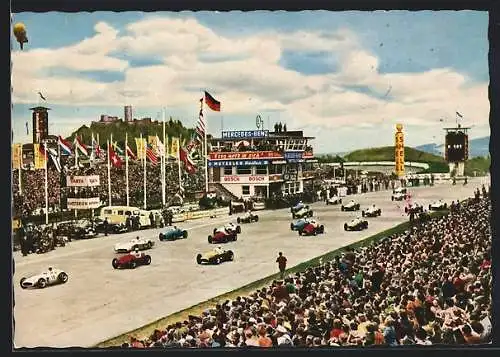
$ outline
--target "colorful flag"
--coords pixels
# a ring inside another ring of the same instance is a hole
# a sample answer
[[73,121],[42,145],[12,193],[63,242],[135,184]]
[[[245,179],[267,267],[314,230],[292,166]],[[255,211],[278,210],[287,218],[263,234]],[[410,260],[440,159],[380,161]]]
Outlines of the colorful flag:
[[157,146],[158,144],[157,140],[157,136],[148,136],[148,144],[151,148],[153,152],[156,156],[159,156],[159,150]]
[[57,151],[51,148],[47,148],[48,152],[49,153],[53,163],[59,173],[61,173],[62,169],[59,156]]
[[185,148],[181,148],[180,151],[180,160],[184,163],[185,167],[185,169],[189,174],[193,174],[196,172],[196,168],[194,163],[190,157],[189,158],[189,154]]
[[89,156],[88,150],[86,146],[78,136],[75,139],[76,148],[77,150],[79,149],[85,156]]
[[175,137],[172,138],[171,151],[170,153],[171,157],[172,157],[176,159],[179,157],[179,138]]
[[221,109],[221,103],[218,101],[211,95],[207,92],[205,90],[205,102],[209,107],[211,110],[219,112]]
[[43,145],[37,144],[33,144],[34,156],[34,161],[35,169],[45,169],[46,153],[44,149]]
[[61,148],[61,149],[65,154],[70,155],[72,154],[71,143],[63,138],[59,135],[58,138],[58,144]]
[[13,169],[20,169],[22,166],[22,144],[13,144],[12,147],[12,165]]
[[160,157],[164,157],[165,155],[165,147],[163,143],[161,141],[157,135],[156,137],[156,147],[158,154]]
[[147,157],[151,162],[154,165],[158,164],[158,158],[155,152],[154,153],[153,147],[149,144],[147,144],[146,149],[146,155]]
[[108,156],[109,154],[110,161],[114,167],[120,168],[122,165],[122,161],[120,157],[115,153],[112,147],[112,145],[109,145],[108,150]]
[[170,156],[170,152],[169,139],[167,135],[165,138],[164,149],[165,147],[165,157],[168,159]]
[[136,144],[137,159],[142,160],[145,158],[145,139],[143,138],[135,138]]
[[137,158],[137,157],[133,151],[127,143],[126,149],[127,155],[129,159],[136,160]]
[[123,156],[124,155],[124,151],[119,147],[117,142],[113,142],[112,146],[114,151],[115,149],[119,154]]
[[200,142],[203,142],[205,134],[205,121],[203,111],[203,98],[201,98],[200,101],[200,108],[198,121],[195,130],[198,135]]

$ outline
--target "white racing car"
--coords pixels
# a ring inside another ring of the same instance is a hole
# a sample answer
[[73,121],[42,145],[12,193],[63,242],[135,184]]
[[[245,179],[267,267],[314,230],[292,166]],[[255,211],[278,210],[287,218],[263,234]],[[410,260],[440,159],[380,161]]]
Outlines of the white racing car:
[[218,228],[214,228],[213,232],[214,236],[217,232],[225,232],[229,233],[233,231],[234,231],[238,234],[242,233],[241,232],[241,226],[239,225],[235,225],[234,223],[230,222],[223,226]]
[[376,217],[381,216],[381,209],[377,207],[375,206],[377,205],[373,205],[367,209],[362,211],[362,217]]
[[119,243],[115,244],[114,251],[117,253],[128,253],[135,250],[136,248],[140,250],[143,250],[150,249],[154,246],[154,242],[153,241],[149,239],[141,238],[138,237],[133,239],[128,242]]
[[293,212],[292,213],[292,219],[297,219],[301,218],[312,217],[313,215],[313,211],[306,205],[297,211]]
[[431,211],[446,210],[448,207],[447,203],[443,202],[441,199],[430,204],[429,205],[428,209]]
[[360,209],[360,204],[355,202],[354,200],[350,200],[346,205],[342,205],[341,207],[341,211],[356,211]]
[[344,226],[344,230],[347,231],[360,231],[368,228],[368,221],[359,218],[355,218],[350,221],[345,223]]
[[326,205],[333,205],[342,204],[342,198],[336,195],[334,196],[333,196],[326,201]]
[[408,198],[408,193],[406,188],[399,187],[399,188],[394,189],[391,198],[392,201],[402,201]]
[[63,284],[68,281],[68,274],[62,270],[49,267],[47,270],[39,274],[34,275],[30,277],[23,277],[20,281],[20,285],[22,289],[35,288],[44,288],[49,285]]

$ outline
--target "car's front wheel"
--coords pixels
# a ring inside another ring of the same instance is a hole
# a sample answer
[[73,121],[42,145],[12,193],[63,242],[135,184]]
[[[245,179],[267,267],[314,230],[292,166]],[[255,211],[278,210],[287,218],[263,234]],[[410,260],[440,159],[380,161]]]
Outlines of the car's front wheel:
[[202,254],[198,254],[196,258],[197,264],[201,264]]
[[320,233],[324,233],[324,225],[321,225],[320,228]]
[[112,261],[112,265],[114,269],[118,269],[119,266],[118,259],[114,258]]
[[344,211],[345,210],[344,206],[341,206],[341,211]]
[[47,284],[46,280],[42,278],[43,279],[39,279],[38,282],[38,287],[43,289],[44,288],[45,288]]
[[183,232],[183,238],[187,238],[188,237],[188,233],[185,229]]
[[24,276],[22,279],[21,277],[20,284],[20,285],[22,289],[26,289],[26,288],[23,284],[26,279]]
[[58,281],[62,284],[67,282],[68,280],[68,276],[65,272],[61,272],[58,276]]
[[145,265],[150,265],[151,263],[151,256],[147,255],[146,255],[144,259],[145,259],[144,262]]
[[135,260],[134,260],[130,262],[130,267],[131,269],[135,269],[137,266],[137,264]]
[[228,254],[228,259],[229,261],[233,261],[234,259],[234,253],[231,251],[229,251]]
[[255,222],[258,222],[259,220],[259,216],[256,215],[254,218]]
[[161,232],[159,235],[159,240],[162,241],[164,237],[164,236]]
[[344,231],[347,231],[348,229],[348,228],[347,224],[344,224]]
[[211,244],[212,244],[213,240],[213,238],[210,234],[208,237],[208,243]]
[[239,234],[241,233],[241,228],[242,227],[238,226],[236,228],[236,233]]
[[241,220],[239,216],[237,219],[237,223],[240,224]]

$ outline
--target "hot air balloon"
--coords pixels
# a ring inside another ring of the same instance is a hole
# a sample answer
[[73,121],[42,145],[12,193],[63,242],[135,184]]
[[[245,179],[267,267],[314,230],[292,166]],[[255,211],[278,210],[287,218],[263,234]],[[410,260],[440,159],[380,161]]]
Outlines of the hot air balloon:
[[23,48],[23,44],[28,42],[27,34],[25,25],[22,23],[16,23],[13,28],[13,33],[16,38],[17,41],[20,45],[21,51]]

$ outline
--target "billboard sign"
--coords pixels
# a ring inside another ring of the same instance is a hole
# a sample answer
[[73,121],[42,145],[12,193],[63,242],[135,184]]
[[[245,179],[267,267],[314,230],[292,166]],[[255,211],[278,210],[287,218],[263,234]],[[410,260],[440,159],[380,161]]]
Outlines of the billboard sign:
[[222,136],[221,134],[222,139],[242,139],[261,138],[265,138],[269,136],[269,130],[246,130],[242,131],[222,131]]
[[247,184],[267,184],[269,181],[269,177],[266,175],[254,175],[244,176],[230,175],[226,175],[228,176],[223,176],[221,182],[223,183],[227,183],[232,184],[230,183]]
[[230,160],[253,159],[276,159],[283,158],[283,155],[281,153],[272,151],[262,151],[256,152],[250,151],[248,152],[213,152],[209,154],[210,160]]
[[269,160],[219,160],[217,161],[208,161],[208,167],[216,167],[235,166],[252,166],[267,165],[269,164]]
[[100,186],[100,176],[98,175],[90,175],[88,176],[67,176],[66,181],[67,188],[68,187],[95,187]]
[[100,199],[99,197],[94,197],[90,198],[68,198],[67,201],[67,208],[71,210],[72,210],[95,209],[100,207],[101,206]]
[[404,176],[405,172],[404,159],[405,159],[404,154],[404,139],[403,128],[402,124],[396,124],[395,143],[395,174],[400,177]]

